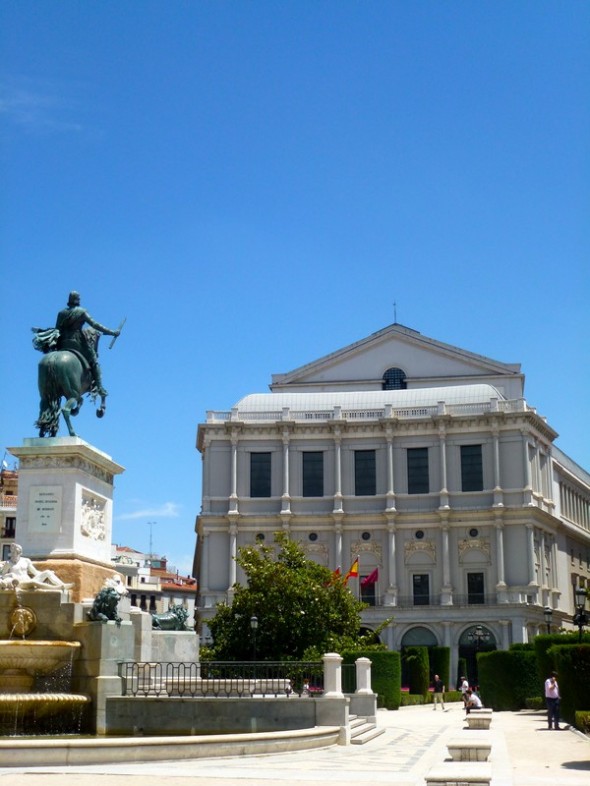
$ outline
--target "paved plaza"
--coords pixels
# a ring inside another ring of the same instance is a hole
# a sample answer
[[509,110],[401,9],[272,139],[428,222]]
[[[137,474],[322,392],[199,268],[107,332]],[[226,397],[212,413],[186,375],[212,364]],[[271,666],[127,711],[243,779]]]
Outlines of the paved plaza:
[[[0,768],[0,786],[143,786],[272,786],[313,786],[335,784],[390,784],[397,786],[424,786],[425,773],[448,760],[447,741],[461,734],[465,726],[462,705],[448,703],[446,712],[432,710],[432,706],[403,708],[396,712],[378,711],[378,725],[386,732],[363,746],[339,746],[318,750],[263,755],[160,762],[79,766],[68,768]],[[492,786],[587,786],[590,782],[590,739],[567,727],[560,731],[548,731],[544,713],[524,711],[519,713],[495,712],[489,734],[491,741]]]

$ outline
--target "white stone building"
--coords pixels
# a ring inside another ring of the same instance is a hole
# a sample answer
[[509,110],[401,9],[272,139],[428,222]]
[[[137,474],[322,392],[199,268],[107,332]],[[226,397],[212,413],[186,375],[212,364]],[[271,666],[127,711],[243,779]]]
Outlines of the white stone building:
[[[198,428],[197,446],[203,458],[203,499],[197,522],[198,607],[204,635],[217,603],[231,600],[231,585],[244,579],[234,560],[238,547],[262,540],[270,544],[277,529],[300,541],[309,557],[344,574],[357,556],[361,575],[348,585],[370,604],[362,616],[369,629],[392,617],[394,621],[380,636],[392,650],[411,644],[442,645],[451,647],[451,676],[455,676],[460,654],[470,660],[481,643],[473,634],[477,626],[492,647],[505,648],[546,630],[545,607],[552,609],[551,629],[572,628],[573,587],[590,581],[590,476],[553,444],[558,433],[524,398],[524,378],[519,365],[502,363],[431,339],[396,323],[353,344],[288,373],[272,376],[271,393],[247,395],[229,412],[210,411]],[[371,574],[376,582],[363,587],[361,580]]]

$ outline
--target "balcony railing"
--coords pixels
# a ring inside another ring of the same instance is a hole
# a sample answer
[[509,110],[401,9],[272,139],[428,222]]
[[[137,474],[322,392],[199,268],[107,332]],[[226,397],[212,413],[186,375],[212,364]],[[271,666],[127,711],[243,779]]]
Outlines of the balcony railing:
[[294,410],[287,408],[283,410],[255,411],[240,412],[237,408],[230,411],[207,411],[207,423],[222,423],[231,421],[242,422],[272,422],[288,420],[297,422],[342,420],[347,421],[373,421],[385,418],[393,418],[404,420],[429,418],[439,415],[463,416],[500,412],[509,413],[529,411],[534,412],[534,408],[528,406],[523,398],[513,400],[498,400],[469,403],[432,405],[424,406],[394,407],[390,405],[379,407],[344,409],[337,406],[328,410]]
[[[441,596],[437,594],[427,596],[397,595],[395,607],[405,609],[410,608],[441,607]],[[497,594],[456,594],[454,593],[450,596],[452,601],[450,605],[460,607],[476,605],[481,605],[490,606],[497,605]],[[386,596],[382,595],[375,598],[375,602],[370,602],[368,607],[373,608],[384,606],[391,607],[390,602],[386,602]]]

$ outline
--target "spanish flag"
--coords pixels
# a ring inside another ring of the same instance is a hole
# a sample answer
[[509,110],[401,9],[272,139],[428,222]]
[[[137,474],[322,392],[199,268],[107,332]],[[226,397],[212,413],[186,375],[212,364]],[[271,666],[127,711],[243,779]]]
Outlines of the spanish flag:
[[359,573],[359,561],[358,556],[353,562],[345,578],[346,583],[350,578],[354,578],[358,577]]

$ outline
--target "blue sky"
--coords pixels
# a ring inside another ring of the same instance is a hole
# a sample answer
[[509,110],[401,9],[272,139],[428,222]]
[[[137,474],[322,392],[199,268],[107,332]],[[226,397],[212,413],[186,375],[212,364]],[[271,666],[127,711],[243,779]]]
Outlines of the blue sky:
[[586,406],[590,384],[588,345],[590,162],[590,4],[575,0],[490,2],[305,0],[218,2],[35,2],[10,0],[0,3],[0,246],[2,265],[0,447],[20,445],[24,437],[36,436],[38,355],[31,346],[31,326],[50,326],[74,288],[93,317],[113,328],[126,316],[125,330],[111,351],[102,341],[100,362],[110,395],[107,416],[97,420],[88,401],[75,423],[79,435],[127,467],[115,490],[114,541],[148,551],[152,529],[153,548],[184,572],[190,569],[195,540],[194,522],[200,506],[201,462],[195,447],[196,429],[208,409],[228,409],[246,393],[266,391],[272,374],[290,370],[393,323],[395,301],[398,321],[431,337],[502,361],[523,363],[527,398],[561,435],[557,444],[586,469],[590,464]]

